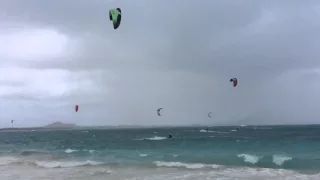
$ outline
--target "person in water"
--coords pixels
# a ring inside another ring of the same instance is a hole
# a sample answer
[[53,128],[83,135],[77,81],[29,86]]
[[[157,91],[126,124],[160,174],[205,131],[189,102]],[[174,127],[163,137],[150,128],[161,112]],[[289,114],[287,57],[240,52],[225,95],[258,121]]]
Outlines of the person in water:
[[170,133],[168,137],[169,138],[173,138],[173,137]]

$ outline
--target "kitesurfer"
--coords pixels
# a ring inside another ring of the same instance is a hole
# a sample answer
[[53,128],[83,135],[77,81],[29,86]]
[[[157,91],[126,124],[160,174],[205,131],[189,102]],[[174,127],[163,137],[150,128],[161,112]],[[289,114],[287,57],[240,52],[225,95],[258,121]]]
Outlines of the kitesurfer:
[[173,138],[173,137],[170,133],[168,137],[169,138]]

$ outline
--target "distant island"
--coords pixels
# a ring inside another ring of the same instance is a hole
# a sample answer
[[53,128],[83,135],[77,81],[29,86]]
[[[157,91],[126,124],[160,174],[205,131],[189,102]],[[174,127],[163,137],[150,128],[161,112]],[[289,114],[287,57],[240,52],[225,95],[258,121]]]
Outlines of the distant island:
[[0,131],[28,131],[55,130],[72,130],[87,129],[85,130],[94,129],[123,129],[142,128],[156,128],[175,127],[181,127],[179,126],[164,126],[166,125],[160,126],[154,126],[134,125],[114,125],[94,126],[79,126],[75,124],[69,124],[58,121],[44,126],[36,127],[18,127],[4,128],[0,128]]
[[78,126],[75,124],[65,124],[61,122],[55,122],[53,123],[52,123],[48,125],[41,127],[44,128],[60,128],[58,129],[62,128],[65,129],[65,128],[69,129],[71,128],[75,128]]
[[9,128],[0,128],[0,131],[13,131],[20,130],[18,131],[29,130],[48,130],[48,129],[52,130],[67,129],[72,129],[77,128],[79,127],[75,124],[67,124],[60,122],[56,122],[52,123],[48,125],[40,127],[36,127],[14,128],[15,127]]
[[0,131],[21,131],[46,130],[63,130],[82,129],[118,129],[135,128],[147,128],[146,126],[132,125],[123,125],[113,126],[109,125],[103,126],[78,126],[75,124],[68,124],[58,121],[44,126],[36,127],[18,127],[4,128],[0,128]]

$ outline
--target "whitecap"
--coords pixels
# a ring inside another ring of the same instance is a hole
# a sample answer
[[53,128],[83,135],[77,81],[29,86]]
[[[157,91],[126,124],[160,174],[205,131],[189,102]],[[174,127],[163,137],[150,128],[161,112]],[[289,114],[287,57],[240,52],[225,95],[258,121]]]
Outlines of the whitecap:
[[69,153],[76,152],[79,150],[67,149],[66,148],[65,153]]
[[147,154],[140,154],[141,157],[145,157],[149,155]]
[[90,172],[90,175],[95,176],[103,175],[107,174],[111,174],[113,172],[110,170],[102,169],[100,170],[96,170],[92,172]]
[[209,131],[202,129],[201,128],[200,132],[214,132],[216,131],[207,130]]
[[259,156],[247,154],[239,154],[238,156],[239,158],[243,158],[244,162],[250,163],[253,164],[257,164],[255,163],[259,162],[259,160],[263,158],[263,156]]
[[162,140],[167,139],[167,137],[163,137],[156,136],[149,138],[135,139],[133,140]]
[[284,162],[285,163],[287,161],[292,160],[292,157],[290,157],[282,155],[273,155],[273,163],[274,163],[279,166],[282,166]]
[[96,150],[91,150],[83,149],[85,150],[81,150],[83,151],[91,153],[94,153],[95,151]]
[[226,134],[230,132],[228,132],[216,132],[220,134]]
[[89,165],[93,166],[98,165],[104,164],[100,162],[91,161],[77,162],[67,162],[51,161],[36,161],[34,162],[37,166],[45,168],[62,168],[75,167]]
[[207,164],[195,163],[191,164],[179,162],[169,162],[159,161],[155,161],[156,166],[161,167],[183,167],[189,169],[193,169],[210,168],[216,168],[220,167],[219,165],[211,164]]
[[14,157],[1,157],[0,160],[0,166],[3,166],[8,165],[12,163],[19,162],[19,159]]

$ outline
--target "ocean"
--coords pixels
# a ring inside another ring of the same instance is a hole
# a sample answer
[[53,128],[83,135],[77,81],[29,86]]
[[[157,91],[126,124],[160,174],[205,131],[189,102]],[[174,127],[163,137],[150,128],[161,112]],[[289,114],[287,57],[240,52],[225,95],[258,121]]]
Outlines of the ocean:
[[[121,180],[177,180],[181,179],[190,180],[265,180],[270,179],[275,180],[320,179],[320,126],[314,125],[310,126],[256,126],[234,127],[209,127],[208,131],[203,127],[175,127],[169,128],[115,129],[92,130],[88,129],[76,130],[20,131],[0,132],[0,174],[1,180]],[[173,134],[173,138],[167,138],[169,134]]]

